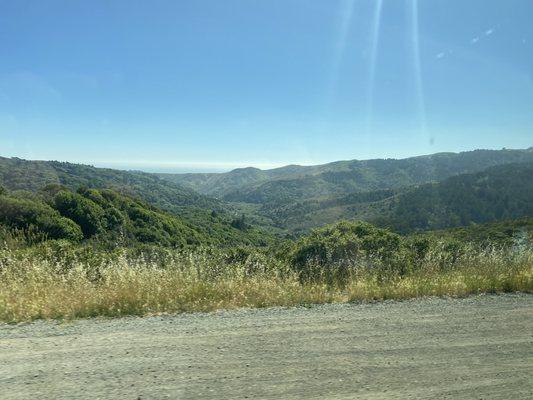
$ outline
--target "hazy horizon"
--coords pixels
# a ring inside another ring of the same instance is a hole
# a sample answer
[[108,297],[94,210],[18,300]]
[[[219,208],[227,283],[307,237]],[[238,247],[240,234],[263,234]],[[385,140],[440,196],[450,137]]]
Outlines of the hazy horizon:
[[319,164],[342,159],[397,158],[447,151],[461,151],[475,148],[530,147],[533,134],[533,32],[533,2],[526,0],[471,0],[438,0],[427,2],[412,0],[349,0],[305,2],[298,0],[255,2],[239,0],[168,1],[143,2],[122,0],[85,2],[49,0],[0,3],[0,152],[25,159],[56,159],[103,164],[218,171],[246,166],[279,166],[293,163]]
[[[195,163],[177,162],[168,161],[164,162],[157,162],[139,161],[133,162],[119,161],[102,161],[59,159],[27,159],[37,161],[52,161],[67,162],[77,164],[91,165],[98,168],[106,168],[123,170],[149,172],[150,173],[222,173],[241,168],[257,168],[263,170],[274,169],[291,165],[306,166],[326,164],[341,161],[383,159],[401,159],[431,155],[436,153],[422,153],[424,154],[414,154],[404,157],[357,157],[319,162],[315,163],[309,162],[292,162],[281,164],[269,164],[249,162],[244,162],[239,164],[231,163],[209,163],[199,162]],[[437,153],[456,153],[467,152],[477,150],[525,150],[533,147],[533,145],[522,148],[475,148],[458,151],[445,151]],[[0,154],[0,157],[12,158],[11,157],[26,159],[27,158],[20,157],[13,155]]]

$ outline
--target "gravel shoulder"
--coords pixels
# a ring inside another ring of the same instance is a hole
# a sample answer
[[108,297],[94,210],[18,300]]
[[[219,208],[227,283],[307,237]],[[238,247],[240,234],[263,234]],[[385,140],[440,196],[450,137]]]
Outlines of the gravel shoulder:
[[66,322],[43,321],[16,325],[0,324],[0,396],[3,400],[44,398],[57,399],[339,399],[415,398],[420,399],[528,399],[533,397],[533,295],[478,296],[462,299],[425,299],[397,302],[313,306],[308,308],[241,310],[202,314],[112,319],[95,319]]

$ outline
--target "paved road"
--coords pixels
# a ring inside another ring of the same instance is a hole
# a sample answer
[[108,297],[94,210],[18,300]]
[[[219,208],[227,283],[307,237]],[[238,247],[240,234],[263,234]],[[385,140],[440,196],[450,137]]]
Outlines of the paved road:
[[69,323],[42,322],[20,325],[0,325],[0,398],[5,399],[345,399],[410,398],[443,399],[533,399],[533,295],[476,296],[460,300],[431,299],[359,305],[331,305],[289,309],[239,310],[219,313],[137,318],[83,320]]

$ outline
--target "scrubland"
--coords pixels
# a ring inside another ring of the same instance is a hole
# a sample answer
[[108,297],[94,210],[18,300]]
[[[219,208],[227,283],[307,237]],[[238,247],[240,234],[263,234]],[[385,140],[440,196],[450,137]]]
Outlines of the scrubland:
[[116,317],[120,316],[205,311],[243,307],[293,306],[320,303],[372,301],[388,299],[406,299],[425,296],[449,296],[458,297],[480,293],[533,292],[533,251],[528,249],[517,250],[492,248],[464,250],[452,255],[436,250],[411,263],[407,269],[400,259],[393,264],[369,256],[351,257],[327,261],[327,265],[316,257],[297,267],[286,260],[253,250],[244,252],[205,249],[192,251],[165,250],[133,252],[127,249],[117,249],[111,252],[105,252],[48,245],[30,249],[3,249],[0,253],[0,321],[17,322],[39,319],[68,319],[101,316]]

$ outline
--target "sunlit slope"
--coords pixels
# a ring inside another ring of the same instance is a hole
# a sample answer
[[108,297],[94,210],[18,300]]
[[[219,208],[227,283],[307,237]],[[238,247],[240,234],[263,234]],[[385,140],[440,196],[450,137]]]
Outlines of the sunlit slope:
[[187,187],[163,180],[152,174],[135,171],[126,171],[102,168],[96,168],[92,166],[86,165],[52,161],[33,161],[14,158],[6,158],[0,157],[0,183],[10,190],[23,190],[36,191],[49,184],[60,184],[72,189],[76,189],[81,186],[86,186],[92,188],[109,188],[137,196],[161,208],[175,212],[187,207],[220,208],[220,202],[212,198],[202,195]]
[[[23,191],[37,193],[48,185],[61,185],[74,191],[81,187],[100,189],[110,189],[142,201],[158,209],[169,212],[180,218],[183,224],[197,233],[191,236],[192,242],[204,243],[239,244],[263,244],[271,238],[268,234],[252,229],[236,229],[231,225],[237,216],[233,210],[221,201],[198,193],[191,189],[162,179],[152,174],[134,171],[125,171],[91,167],[93,166],[51,161],[31,161],[14,158],[0,158],[0,184],[12,192]],[[23,192],[16,196],[28,198]],[[202,239],[196,240],[194,235],[199,235]]]
[[407,186],[442,180],[454,175],[481,171],[489,167],[508,163],[533,161],[533,148],[522,150],[478,150],[460,153],[441,153],[404,159],[386,159],[341,161],[322,165],[310,166],[298,166],[294,165],[268,170],[261,170],[254,168],[242,168],[225,173],[203,174],[158,174],[161,178],[190,187],[202,193],[216,196],[228,201],[266,204],[286,203],[334,195],[342,195],[354,192],[407,187]]
[[431,183],[393,190],[389,189],[354,193],[346,195],[299,201],[286,204],[266,204],[258,208],[256,212],[271,220],[276,225],[297,233],[307,231],[312,228],[344,219],[357,219],[370,221],[405,233],[420,230],[428,230],[464,226],[471,224],[523,217],[533,217],[533,162],[496,166],[474,174],[463,174],[447,178],[441,182]]
[[81,188],[76,191],[72,191],[60,185],[49,185],[34,193],[20,191],[10,192],[4,189],[0,190],[0,229],[14,234],[16,239],[23,235],[31,244],[53,239],[63,239],[73,242],[89,242],[114,248],[118,246],[132,247],[143,244],[155,245],[174,248],[213,245],[221,246],[250,245],[266,245],[272,237],[266,233],[250,226],[235,226],[230,217],[220,213],[203,214],[199,212],[182,216],[166,212],[143,201],[108,189],[91,189]]

